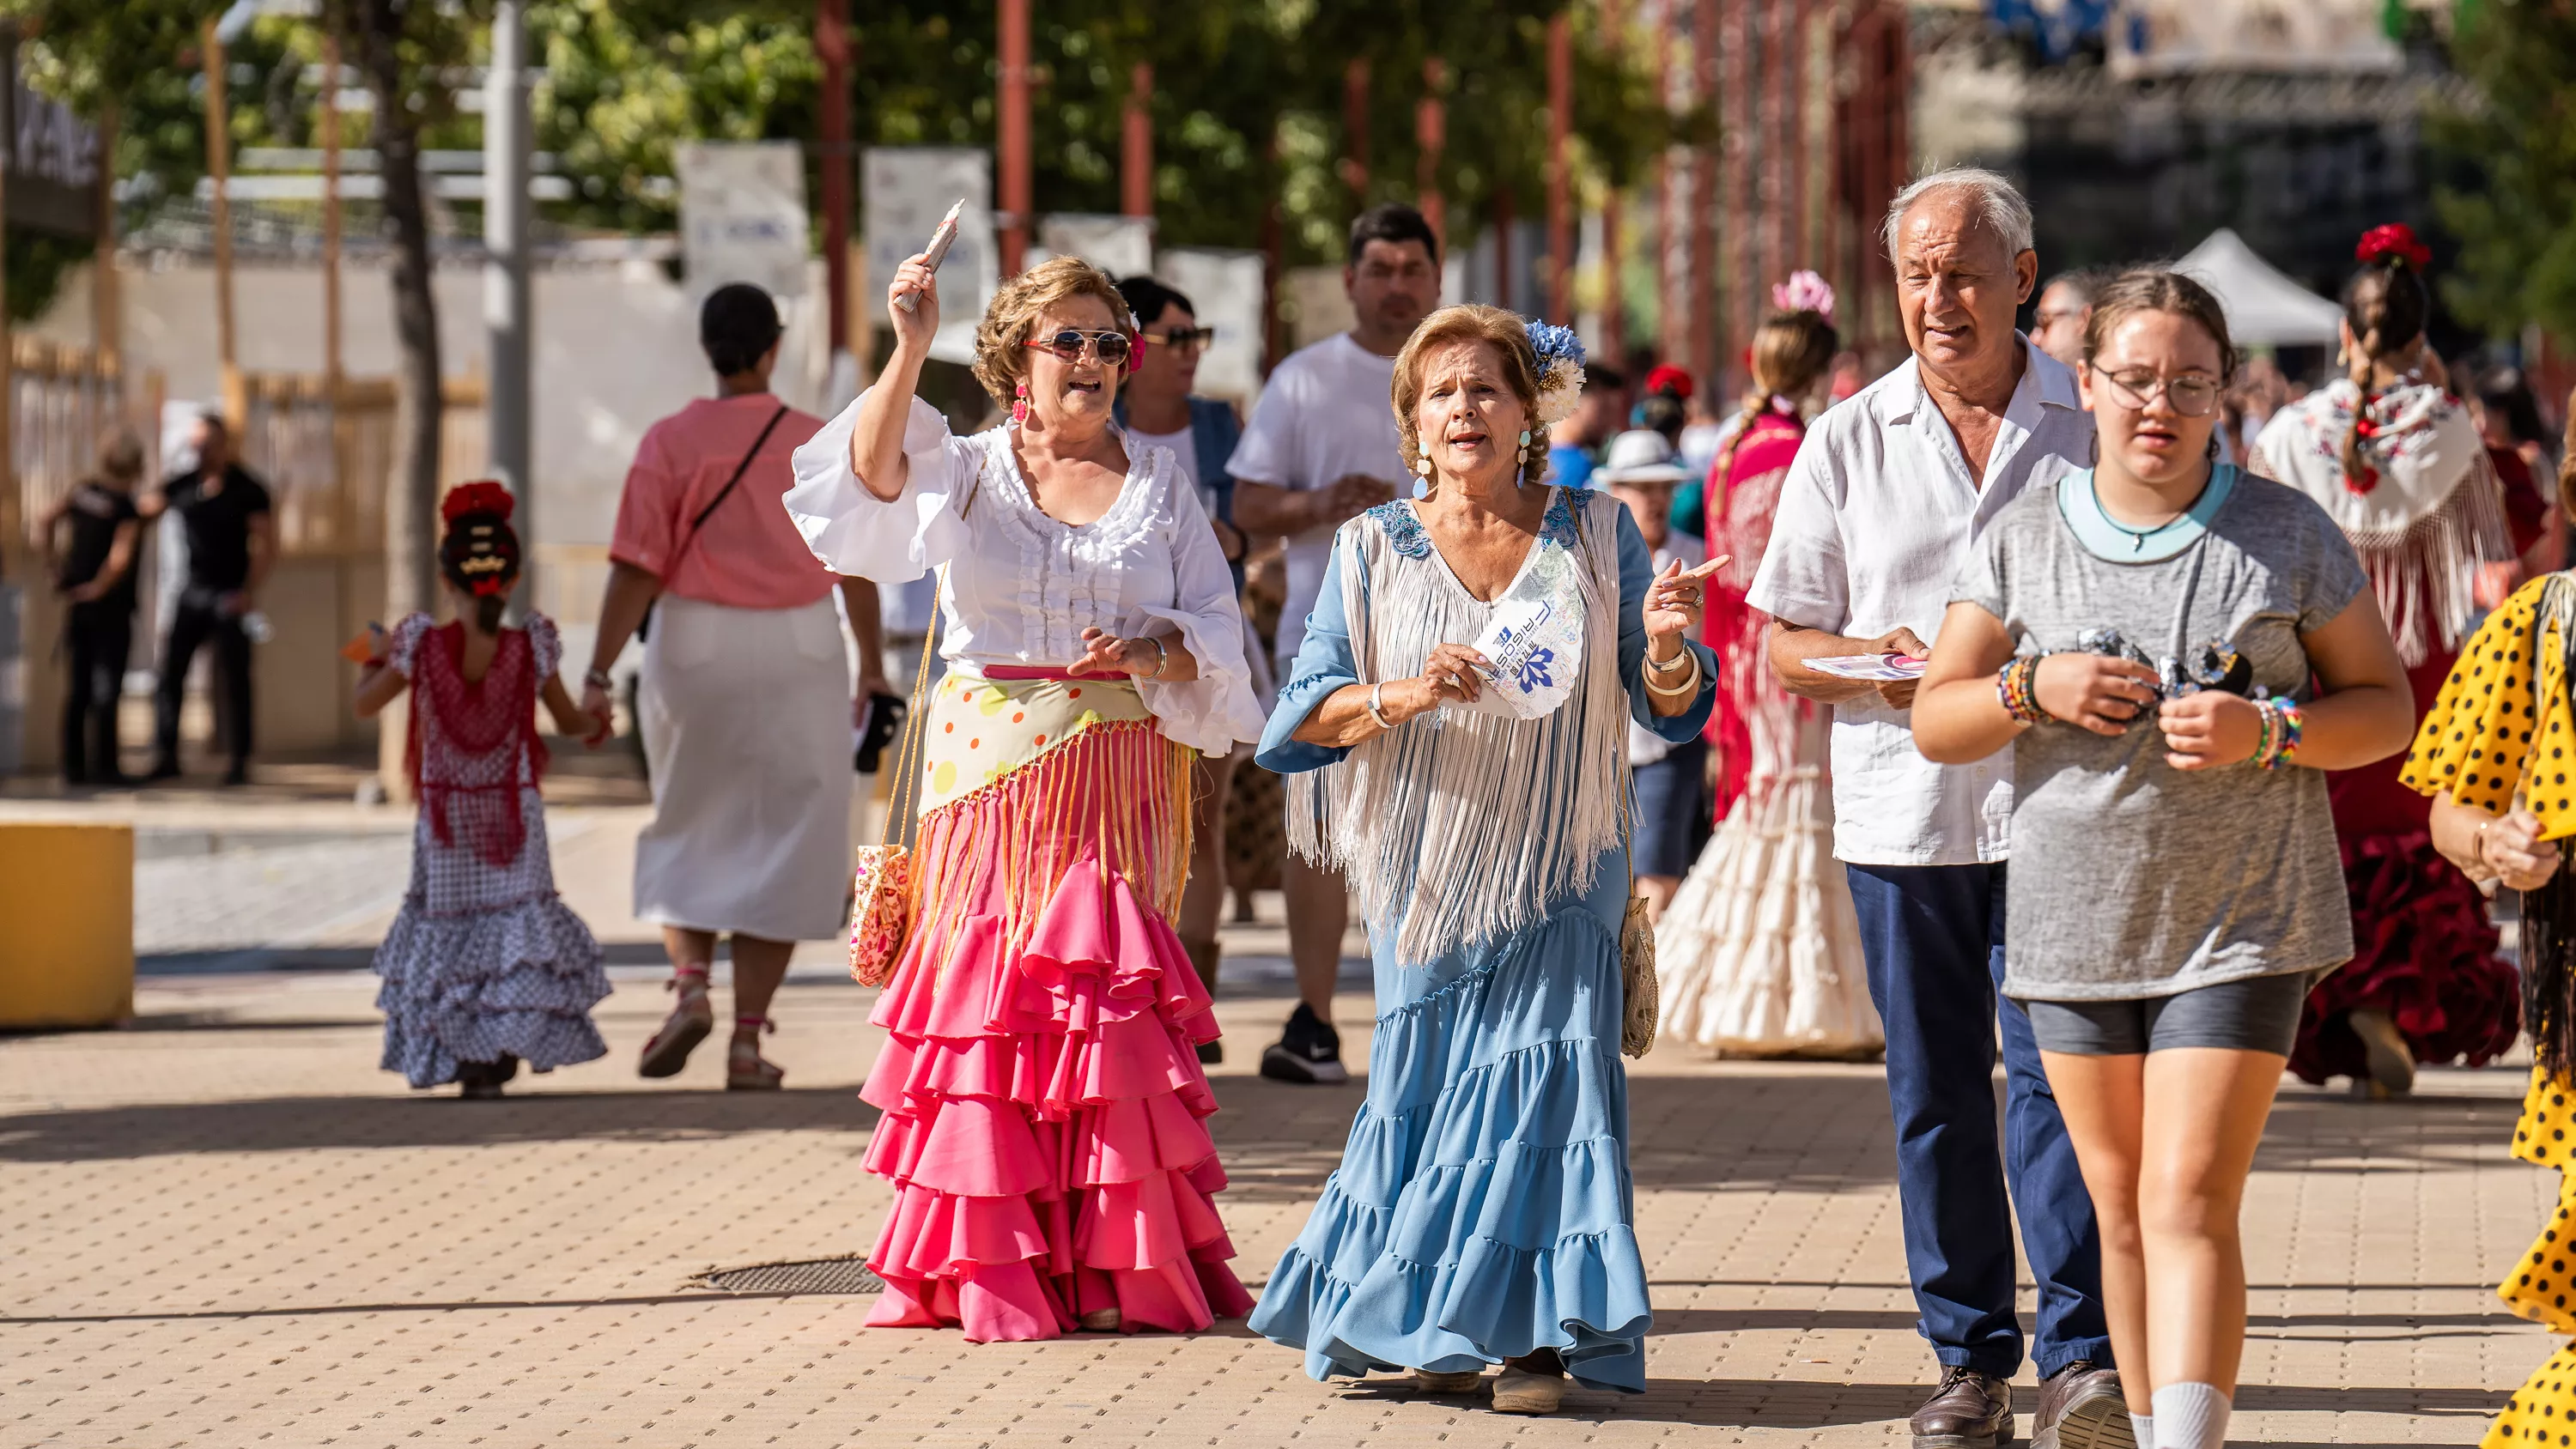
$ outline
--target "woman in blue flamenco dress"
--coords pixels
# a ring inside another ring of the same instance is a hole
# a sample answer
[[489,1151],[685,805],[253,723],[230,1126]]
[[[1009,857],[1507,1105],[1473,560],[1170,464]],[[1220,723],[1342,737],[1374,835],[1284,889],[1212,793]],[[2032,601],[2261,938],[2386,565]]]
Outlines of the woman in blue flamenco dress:
[[1706,570],[1657,576],[1635,524],[1609,495],[1544,487],[1547,425],[1580,391],[1581,355],[1570,334],[1488,307],[1464,305],[1429,317],[1398,356],[1392,394],[1405,460],[1428,489],[1343,524],[1306,639],[1259,750],[1262,765],[1288,777],[1291,848],[1343,870],[1360,899],[1375,965],[1378,1008],[1366,1102],[1304,1231],[1272,1275],[1250,1326],[1304,1352],[1313,1378],[1408,1369],[1426,1392],[1468,1394],[1498,1361],[1492,1404],[1499,1412],[1551,1413],[1572,1381],[1587,1388],[1640,1393],[1650,1306],[1633,1220],[1622,1043],[1622,927],[1631,888],[1623,852],[1628,721],[1681,741],[1703,728],[1713,701],[1715,658],[1695,642]]

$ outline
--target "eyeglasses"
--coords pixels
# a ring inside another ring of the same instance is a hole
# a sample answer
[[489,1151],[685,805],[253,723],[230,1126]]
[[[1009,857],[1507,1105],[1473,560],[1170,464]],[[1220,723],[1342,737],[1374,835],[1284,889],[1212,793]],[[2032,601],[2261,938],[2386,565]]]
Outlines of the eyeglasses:
[[2127,369],[2115,374],[2091,363],[2087,366],[2106,381],[2113,398],[2126,408],[2143,412],[2161,394],[2177,414],[2189,417],[2207,416],[2218,406],[2223,390],[2217,379],[2195,376],[2165,379],[2148,369]]
[[1116,331],[1088,332],[1069,328],[1057,332],[1046,338],[1029,340],[1024,346],[1050,353],[1068,362],[1079,362],[1087,349],[1095,352],[1099,361],[1106,365],[1115,366],[1126,362],[1131,350],[1131,340],[1125,333]]
[[1147,332],[1146,338],[1161,346],[1168,347],[1183,353],[1194,354],[1202,351],[1212,344],[1216,336],[1216,330],[1210,326],[1197,328],[1175,329],[1161,333]]

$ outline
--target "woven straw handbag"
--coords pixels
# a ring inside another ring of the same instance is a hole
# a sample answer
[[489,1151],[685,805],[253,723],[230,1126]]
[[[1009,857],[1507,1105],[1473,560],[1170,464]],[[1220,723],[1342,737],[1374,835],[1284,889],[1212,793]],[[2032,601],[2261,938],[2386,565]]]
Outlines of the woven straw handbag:
[[913,924],[915,887],[910,848],[904,842],[913,827],[919,796],[926,717],[927,685],[936,648],[939,614],[935,603],[900,740],[891,767],[894,772],[880,844],[856,848],[849,956],[851,976],[860,986],[883,986],[903,954]]

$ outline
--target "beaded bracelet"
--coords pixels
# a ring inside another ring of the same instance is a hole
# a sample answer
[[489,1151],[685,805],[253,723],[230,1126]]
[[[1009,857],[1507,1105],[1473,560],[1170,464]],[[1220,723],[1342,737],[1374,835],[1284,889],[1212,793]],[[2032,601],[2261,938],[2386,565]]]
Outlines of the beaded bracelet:
[[2038,656],[2023,656],[2010,661],[1997,672],[1998,697],[2007,714],[2018,723],[2036,724],[2053,718],[2038,703],[2035,685],[2036,670],[2040,661]]
[[2259,768],[2269,769],[2273,751],[2280,733],[2279,718],[2276,705],[2266,697],[2253,700],[2258,712],[2258,738],[2250,761]]
[[2268,754],[2261,756],[2265,769],[2277,769],[2293,763],[2302,741],[2304,719],[2301,707],[2286,700],[2270,700],[2268,713],[2276,723]]

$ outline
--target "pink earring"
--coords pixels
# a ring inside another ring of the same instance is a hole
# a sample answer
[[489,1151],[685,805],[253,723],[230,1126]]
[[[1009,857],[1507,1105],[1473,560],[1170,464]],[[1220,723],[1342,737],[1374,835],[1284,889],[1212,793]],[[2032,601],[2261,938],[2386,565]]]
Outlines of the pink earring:
[[1029,392],[1026,382],[1022,381],[1016,385],[1016,399],[1010,412],[1014,423],[1024,423],[1028,414],[1029,408],[1028,402]]

